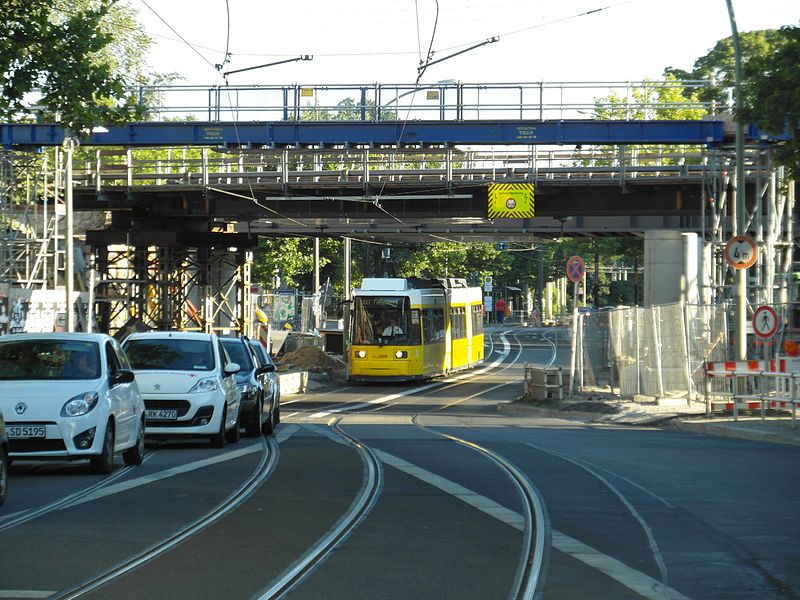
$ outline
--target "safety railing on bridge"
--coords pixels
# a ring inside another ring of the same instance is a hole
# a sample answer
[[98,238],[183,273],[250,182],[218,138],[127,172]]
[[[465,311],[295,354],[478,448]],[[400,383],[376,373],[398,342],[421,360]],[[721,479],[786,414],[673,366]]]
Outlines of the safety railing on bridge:
[[[180,148],[97,150],[95,159],[74,170],[75,185],[100,190],[112,186],[206,186],[247,185],[276,186],[310,184],[316,185],[359,186],[369,182],[416,186],[420,184],[448,182],[468,185],[495,182],[576,182],[624,185],[632,181],[659,179],[704,182],[717,167],[708,154],[692,146],[643,150],[623,146],[581,150],[542,150],[534,146],[529,150],[496,152],[435,148],[409,150],[353,149],[277,149],[213,151],[207,148]],[[747,159],[747,177],[768,175],[755,160]]]
[[[141,102],[151,107],[148,119],[156,121],[193,118],[210,121],[271,121],[338,120],[382,121],[395,120],[455,120],[518,119],[539,120],[591,118],[599,111],[617,120],[667,118],[679,109],[685,114],[687,109],[702,114],[715,114],[725,107],[692,99],[694,92],[713,88],[713,82],[704,80],[683,81],[570,82],[470,83],[447,80],[431,84],[378,84],[208,85],[139,86],[136,90]],[[659,98],[677,96],[686,99],[666,102]],[[660,94],[664,90],[674,90],[682,94]]]

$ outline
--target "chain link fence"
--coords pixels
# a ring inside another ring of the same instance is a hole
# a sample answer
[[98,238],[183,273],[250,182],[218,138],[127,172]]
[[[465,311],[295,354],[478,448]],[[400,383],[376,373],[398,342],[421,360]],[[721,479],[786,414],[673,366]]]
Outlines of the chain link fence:
[[639,395],[697,400],[702,396],[704,388],[704,364],[711,361],[725,360],[728,347],[728,320],[729,308],[726,304],[709,306],[672,304],[647,308],[628,308],[582,314],[575,326],[575,380],[578,387],[608,387],[622,395]]

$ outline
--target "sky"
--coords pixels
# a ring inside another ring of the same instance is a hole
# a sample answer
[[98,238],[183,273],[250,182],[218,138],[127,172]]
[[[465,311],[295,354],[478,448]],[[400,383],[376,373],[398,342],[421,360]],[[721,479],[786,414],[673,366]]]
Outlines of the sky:
[[[688,69],[719,40],[732,34],[725,0],[438,0],[438,22],[435,0],[363,0],[272,2],[245,0],[127,0],[139,13],[139,20],[155,41],[149,60],[151,68],[159,72],[178,72],[184,84],[215,85],[224,81],[215,65],[223,63],[227,46],[231,58],[221,71],[240,69],[310,54],[314,60],[282,64],[227,76],[231,85],[410,83],[416,82],[420,63],[432,48],[434,61],[497,36],[498,40],[426,68],[420,83],[454,80],[466,83],[524,82],[631,81],[660,77],[666,66]],[[732,0],[739,32],[799,24],[800,6],[797,0]]]

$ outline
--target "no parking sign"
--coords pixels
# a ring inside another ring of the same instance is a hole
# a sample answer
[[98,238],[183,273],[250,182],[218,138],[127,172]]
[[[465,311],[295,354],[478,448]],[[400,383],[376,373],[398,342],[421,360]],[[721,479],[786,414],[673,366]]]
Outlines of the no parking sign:
[[575,283],[579,282],[584,277],[585,271],[585,266],[583,260],[578,256],[572,256],[567,260],[566,269],[567,275],[570,280]]

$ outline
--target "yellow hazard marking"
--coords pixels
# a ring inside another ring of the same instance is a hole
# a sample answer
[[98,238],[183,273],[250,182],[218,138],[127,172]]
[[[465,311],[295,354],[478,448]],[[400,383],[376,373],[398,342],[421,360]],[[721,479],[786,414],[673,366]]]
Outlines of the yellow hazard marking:
[[534,218],[534,186],[530,184],[490,184],[488,188],[488,218]]

